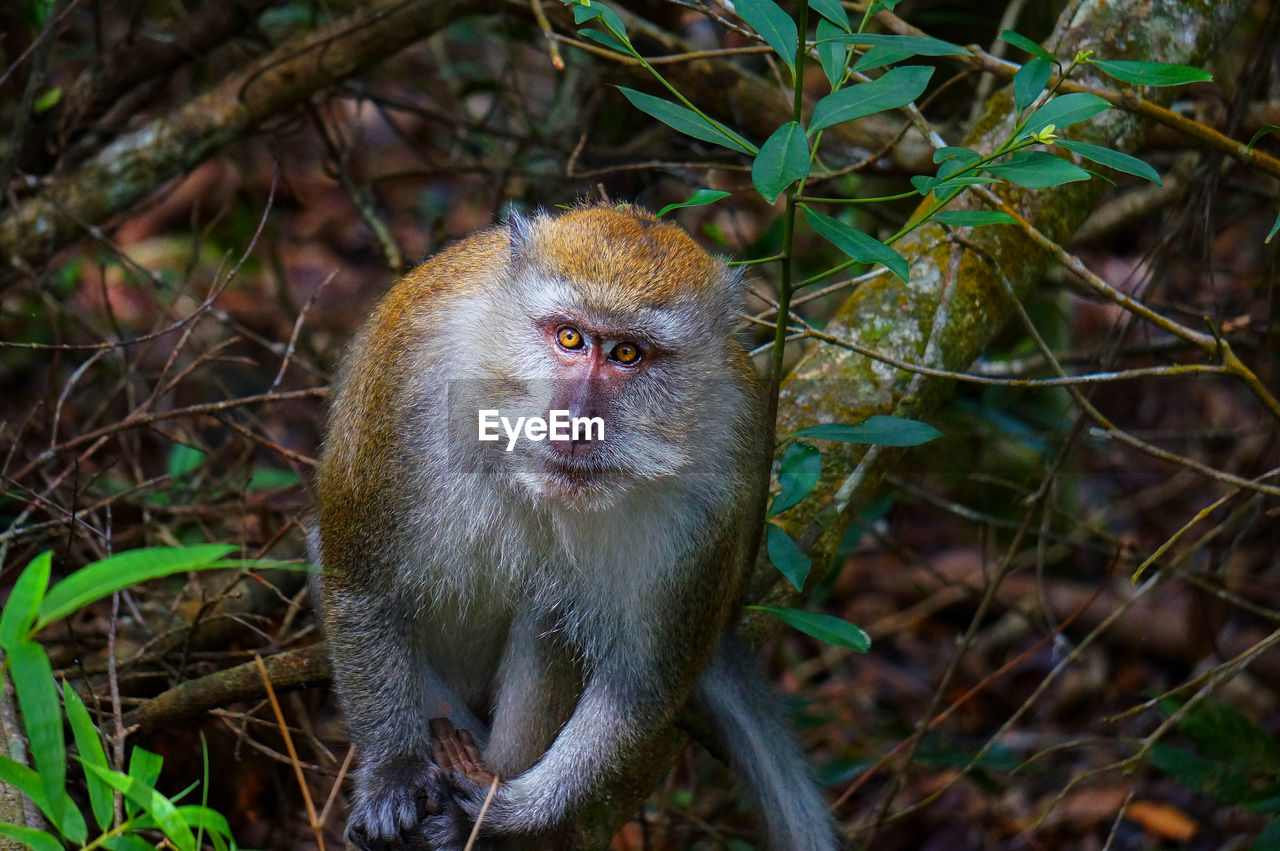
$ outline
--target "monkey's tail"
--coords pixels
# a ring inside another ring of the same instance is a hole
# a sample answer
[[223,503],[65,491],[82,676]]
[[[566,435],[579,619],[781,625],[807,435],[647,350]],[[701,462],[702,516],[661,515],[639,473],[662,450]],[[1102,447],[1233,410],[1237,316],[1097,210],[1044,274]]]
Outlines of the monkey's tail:
[[830,811],[771,692],[771,688],[735,637],[727,631],[699,682],[695,699],[711,727],[710,731],[760,809],[767,825],[771,846],[778,851],[829,851],[840,848]]

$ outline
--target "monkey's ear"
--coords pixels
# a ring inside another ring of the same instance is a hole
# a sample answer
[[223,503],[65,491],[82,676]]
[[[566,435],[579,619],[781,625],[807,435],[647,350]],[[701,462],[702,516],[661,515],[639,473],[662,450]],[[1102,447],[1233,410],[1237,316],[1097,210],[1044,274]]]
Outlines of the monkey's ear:
[[532,240],[536,215],[532,218],[523,215],[513,207],[508,207],[505,224],[509,235],[511,254],[513,258],[521,257]]

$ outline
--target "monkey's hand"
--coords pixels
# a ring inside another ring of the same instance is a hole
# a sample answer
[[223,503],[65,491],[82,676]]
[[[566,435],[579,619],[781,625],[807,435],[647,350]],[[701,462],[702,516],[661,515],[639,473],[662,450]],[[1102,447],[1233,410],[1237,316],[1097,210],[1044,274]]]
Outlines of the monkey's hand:
[[453,851],[464,848],[486,799],[493,788],[496,777],[485,765],[475,740],[467,730],[458,730],[446,718],[431,719],[430,725],[433,737],[433,759],[441,774],[444,786],[440,791],[436,813],[427,816],[423,823],[423,831],[431,847],[440,851]]
[[454,807],[445,803],[453,793],[444,772],[428,760],[402,757],[381,764],[371,771],[349,816],[346,835],[348,841],[361,851],[418,851],[431,847],[422,828],[427,819]]

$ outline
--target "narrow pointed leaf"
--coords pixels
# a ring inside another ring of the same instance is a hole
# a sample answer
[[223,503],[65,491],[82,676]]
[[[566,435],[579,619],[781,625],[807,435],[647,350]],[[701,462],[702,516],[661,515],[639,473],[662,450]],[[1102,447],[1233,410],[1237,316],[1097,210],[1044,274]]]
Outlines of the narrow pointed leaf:
[[114,837],[105,841],[103,846],[110,851],[155,851],[155,846],[146,842],[137,836],[132,834],[125,834],[125,835]]
[[0,781],[16,788],[29,798],[46,816],[50,815],[51,810],[48,798],[40,775],[33,768],[22,764],[0,752]]
[[[105,769],[109,767],[100,737],[83,702],[76,691],[64,682],[63,695],[66,712],[81,760]],[[113,796],[111,788],[91,773],[85,773],[92,812],[99,829],[105,829],[109,826],[112,816]]]
[[128,775],[149,786],[154,786],[158,779],[163,766],[163,756],[136,746],[131,750],[128,771]]
[[36,629],[72,613],[88,603],[150,579],[187,571],[219,567],[218,559],[235,548],[229,545],[216,544],[187,547],[141,548],[124,552],[86,566],[55,585],[49,592],[40,607]]
[[780,491],[771,503],[768,514],[774,516],[794,506],[803,500],[817,486],[821,473],[821,452],[811,444],[803,442],[795,442],[788,447],[780,463],[779,476]]
[[979,227],[996,224],[1016,224],[1015,220],[1007,214],[999,211],[981,210],[957,210],[955,211],[945,211],[937,214],[936,219],[945,224],[958,227]]
[[769,606],[751,606],[747,608],[768,613],[806,634],[825,642],[846,648],[861,653],[868,652],[872,641],[865,631],[853,624],[840,618],[825,614],[787,607]]
[[151,816],[168,839],[181,851],[195,851],[195,837],[174,804],[149,785],[136,778],[86,763],[86,770],[124,794],[126,798]]
[[968,174],[951,177],[939,176],[930,178],[918,175],[910,178],[911,183],[921,195],[926,195],[931,191],[937,191],[940,195],[955,188],[961,188],[972,185],[980,185],[998,182],[996,178],[988,176]]
[[1000,40],[1004,41],[1034,56],[1052,63],[1054,58],[1052,54],[1036,42],[1016,32],[1009,30],[1005,30],[999,35]]
[[923,66],[907,66],[893,69],[874,81],[853,85],[825,96],[815,106],[809,128],[810,134],[834,125],[864,117],[879,112],[904,106],[917,98],[926,88],[934,69]]
[[816,51],[822,68],[833,90],[838,85],[844,74],[848,53],[848,46],[843,43],[822,40],[831,37],[840,33],[839,28],[824,17],[818,21],[815,32],[817,38]]
[[1263,125],[1251,138],[1249,142],[1246,146],[1246,150],[1251,151],[1261,139],[1275,132],[1280,131],[1280,126],[1268,123]]
[[882,47],[905,51],[911,56],[918,55],[933,56],[956,55],[964,55],[969,52],[962,46],[929,36],[920,36],[874,33],[854,33],[833,37],[843,42],[861,46]]
[[682,133],[698,139],[723,146],[739,152],[751,155],[755,153],[719,128],[709,123],[695,112],[679,104],[625,87],[617,87],[635,107]]
[[992,174],[1026,188],[1039,189],[1077,181],[1088,180],[1090,176],[1088,172],[1062,158],[1043,151],[1033,151],[1025,150],[1017,153],[1004,164],[990,166],[986,169]]
[[41,646],[31,641],[21,641],[6,649],[10,675],[16,691],[34,766],[42,781],[46,799],[55,810],[65,789],[65,742],[63,734],[62,715],[49,658]]
[[610,32],[588,28],[579,30],[579,35],[612,50],[625,54],[630,55],[630,52],[625,44],[618,39]]
[[896,64],[915,55],[912,51],[898,48],[883,46],[871,46],[856,62],[853,67],[854,72],[864,72],[887,66]]
[[1042,57],[1036,56],[1024,64],[1014,76],[1013,87],[1016,111],[1020,113],[1034,102],[1047,84],[1052,74],[1052,62]]
[[658,211],[657,216],[661,217],[674,209],[699,206],[709,204],[731,195],[731,192],[701,188],[693,193],[686,201],[669,204]]
[[796,590],[801,590],[811,568],[811,561],[799,548],[791,537],[783,529],[769,522],[766,526],[766,550],[771,563],[786,577]]
[[63,851],[64,847],[62,843],[46,832],[23,826],[0,822],[0,836],[15,840],[25,845],[34,851]]
[[1280,231],[1280,214],[1278,214],[1276,219],[1264,240],[1264,244],[1269,244],[1278,231]]
[[1119,171],[1137,176],[1159,185],[1163,182],[1155,169],[1140,159],[1124,153],[1098,145],[1070,140],[1058,140],[1054,144],[1072,151],[1089,160]]
[[761,147],[753,162],[752,171],[753,184],[763,197],[772,205],[791,183],[809,175],[809,148],[803,128],[796,121],[790,121],[778,128]]
[[794,72],[795,55],[798,41],[798,30],[793,19],[772,0],[737,0],[734,6],[736,12],[756,33],[760,35],[790,69]]
[[[819,13],[822,18],[846,32],[850,30],[850,24],[847,12],[838,0],[808,0],[810,8]],[[823,37],[819,33],[818,38]]]
[[801,208],[806,221],[821,236],[855,260],[865,263],[877,263],[883,265],[904,281],[909,280],[909,267],[902,255],[884,243],[871,237],[836,219],[806,207]]
[[941,432],[929,424],[920,421],[885,415],[874,415],[857,424],[821,424],[800,429],[792,436],[844,442],[904,447],[923,444],[942,436]]
[[1050,124],[1059,129],[1084,121],[1111,107],[1105,99],[1089,93],[1079,92],[1062,95],[1051,99],[1034,112],[1025,125],[1026,132],[1037,133]]
[[46,551],[35,558],[25,567],[14,583],[0,616],[0,648],[6,650],[29,638],[48,585],[51,569],[51,552]]
[[597,0],[593,0],[590,6],[580,5],[573,5],[574,22],[580,25],[592,20],[598,19],[622,37],[627,37],[627,32],[625,24],[619,15],[612,9]]
[[1191,66],[1164,63],[1121,60],[1092,59],[1092,63],[1109,76],[1131,84],[1147,86],[1169,86],[1212,81],[1212,75],[1202,69]]

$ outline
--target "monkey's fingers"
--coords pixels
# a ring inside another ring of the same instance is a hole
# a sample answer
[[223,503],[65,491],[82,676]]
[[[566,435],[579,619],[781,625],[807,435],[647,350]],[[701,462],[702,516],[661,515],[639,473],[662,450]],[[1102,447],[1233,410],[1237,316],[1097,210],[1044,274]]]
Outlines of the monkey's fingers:
[[494,776],[485,765],[479,748],[470,731],[456,729],[449,720],[444,718],[430,720],[430,727],[433,738],[432,745],[434,761],[443,769],[453,771],[475,784],[484,785],[491,783]]

